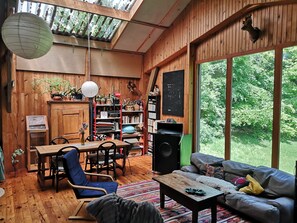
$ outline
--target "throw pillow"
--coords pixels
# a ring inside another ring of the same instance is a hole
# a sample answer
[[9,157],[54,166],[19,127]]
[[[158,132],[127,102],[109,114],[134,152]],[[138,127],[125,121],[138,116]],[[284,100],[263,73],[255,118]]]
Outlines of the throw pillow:
[[232,183],[236,186],[237,190],[239,190],[241,188],[249,185],[249,181],[247,180],[245,179],[247,178],[241,177],[236,177],[232,179]]
[[217,166],[213,166],[209,164],[205,164],[206,174],[204,175],[217,178],[222,179],[224,178],[223,167],[219,166],[215,167]]
[[261,194],[264,190],[262,186],[252,177],[248,174],[246,177],[246,178],[249,182],[249,185],[244,187],[239,190],[240,191],[248,194],[257,195]]
[[188,165],[186,166],[182,166],[181,169],[182,171],[187,172],[195,173],[199,173],[199,171],[196,166],[192,165]]
[[229,182],[225,181],[224,180],[212,177],[200,175],[198,175],[196,179],[196,181],[204,184],[208,186],[212,187],[221,191],[225,193],[223,194],[227,194],[237,192],[235,186]]

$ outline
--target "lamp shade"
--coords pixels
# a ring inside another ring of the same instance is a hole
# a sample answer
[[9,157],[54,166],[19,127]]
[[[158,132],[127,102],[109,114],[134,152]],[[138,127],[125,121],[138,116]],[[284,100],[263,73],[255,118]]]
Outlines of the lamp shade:
[[99,87],[98,86],[95,82],[91,81],[87,81],[85,82],[84,82],[81,88],[82,92],[85,97],[92,98],[97,95],[98,91],[99,91]]
[[27,59],[31,59],[38,58],[46,54],[50,49],[53,43],[53,36],[51,31],[47,23],[41,18],[36,15],[29,13],[17,13],[10,16],[4,21],[1,32],[3,41],[9,50],[10,50],[15,54],[19,56]]

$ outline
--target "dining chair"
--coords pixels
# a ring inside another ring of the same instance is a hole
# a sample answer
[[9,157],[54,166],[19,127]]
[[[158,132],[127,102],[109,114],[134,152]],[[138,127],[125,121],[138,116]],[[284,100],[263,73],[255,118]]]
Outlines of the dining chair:
[[[95,151],[91,151],[93,152],[86,152],[85,161],[85,171],[93,172],[93,167],[96,166],[96,160],[97,152]],[[98,135],[89,135],[86,139],[85,141],[87,142],[88,141],[99,141],[100,139]],[[89,165],[89,171],[87,168]]]
[[106,171],[107,175],[109,175],[109,171],[112,170],[114,174],[114,178],[116,179],[116,161],[115,159],[117,151],[117,148],[115,143],[110,141],[105,141],[98,147],[96,157],[96,162],[97,166],[96,167],[97,173],[99,173],[103,171]]
[[[68,219],[73,220],[90,220],[90,218],[83,216],[78,216],[79,212],[85,203],[90,201],[94,199],[108,194],[117,192],[118,184],[111,176],[104,174],[92,173],[84,172],[80,164],[79,159],[79,153],[78,148],[75,148],[63,155],[63,163],[65,172],[68,179],[68,182],[71,186],[74,192],[76,197],[79,201],[79,203],[73,213]],[[97,176],[97,181],[96,182],[88,180],[87,176]],[[105,178],[105,180],[98,181],[100,178]]]
[[[65,178],[64,167],[63,169],[62,157],[52,156],[50,162],[50,176],[52,176],[52,183],[53,187],[55,187],[57,193],[58,191],[58,184],[59,180],[61,180]],[[50,143],[52,145],[63,144],[67,144],[69,143],[68,139],[65,138],[61,136],[60,136],[51,140]]]
[[[129,156],[130,151],[132,148],[132,144],[130,144],[130,146],[126,148],[122,151],[117,150],[115,157],[115,161],[122,160],[122,166],[124,166],[126,161],[128,161],[129,168],[132,175],[132,171],[130,163]],[[117,166],[117,163],[116,164]]]

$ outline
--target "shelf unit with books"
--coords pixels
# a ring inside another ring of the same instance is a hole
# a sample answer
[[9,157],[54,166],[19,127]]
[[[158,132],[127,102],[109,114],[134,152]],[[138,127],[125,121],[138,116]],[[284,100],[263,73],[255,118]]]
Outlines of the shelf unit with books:
[[157,122],[159,121],[160,117],[160,95],[156,95],[158,96],[148,96],[147,119],[147,126],[148,124],[147,130],[148,134],[147,136],[148,150],[148,154],[151,154],[151,156],[153,152],[153,148],[154,134],[156,133],[157,129]]
[[131,150],[130,151],[130,155],[143,155],[144,153],[144,134],[143,130],[144,122],[144,113],[143,109],[139,110],[124,110],[123,108],[122,113],[122,140],[127,142],[131,144],[132,146]]
[[122,128],[121,121],[122,115],[121,110],[122,112],[122,108],[121,104],[95,104],[94,107],[94,134],[103,134],[107,136],[107,139],[117,139],[121,140],[122,136]]

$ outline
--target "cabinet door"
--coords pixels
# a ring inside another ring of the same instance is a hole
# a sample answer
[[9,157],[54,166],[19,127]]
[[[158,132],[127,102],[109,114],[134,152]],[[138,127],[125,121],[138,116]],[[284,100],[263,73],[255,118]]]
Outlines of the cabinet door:
[[[50,119],[51,139],[60,136],[67,138],[71,142],[79,142],[80,138],[79,129],[84,121],[89,124],[89,113],[88,104],[56,104],[51,106]],[[88,130],[85,136],[88,137]]]
[[79,132],[78,131],[82,124],[84,120],[84,110],[80,109],[75,109],[77,110],[72,109],[66,110],[68,109],[60,111],[59,112],[59,117],[60,119],[58,124],[59,128],[58,130],[59,134],[68,139],[71,141],[78,141],[80,138]]

